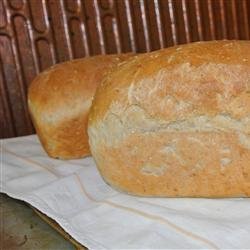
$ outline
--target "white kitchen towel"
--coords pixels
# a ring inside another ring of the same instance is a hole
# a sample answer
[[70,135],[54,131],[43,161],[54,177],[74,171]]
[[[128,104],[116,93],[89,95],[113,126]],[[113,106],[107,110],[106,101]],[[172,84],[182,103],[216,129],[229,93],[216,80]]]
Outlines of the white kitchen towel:
[[59,223],[64,230],[83,245],[91,249],[206,249],[250,249],[250,199],[246,198],[230,199],[155,198],[140,198],[120,193],[113,189],[104,182],[96,168],[94,161],[91,157],[78,160],[63,161],[49,158],[42,148],[37,137],[33,135],[24,137],[1,140],[1,182],[0,191],[10,196],[27,202]]

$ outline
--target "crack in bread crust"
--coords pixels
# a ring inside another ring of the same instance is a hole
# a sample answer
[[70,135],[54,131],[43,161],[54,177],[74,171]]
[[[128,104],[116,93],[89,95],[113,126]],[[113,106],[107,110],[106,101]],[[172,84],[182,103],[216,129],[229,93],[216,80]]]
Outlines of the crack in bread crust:
[[[250,137],[248,138],[250,134],[250,116],[239,119],[235,119],[227,114],[221,114],[214,116],[201,115],[192,117],[187,119],[172,121],[165,121],[157,119],[154,119],[147,114],[139,105],[130,105],[124,112],[122,116],[120,116],[110,111],[102,122],[95,124],[95,131],[99,134],[98,138],[106,138],[107,145],[111,144],[114,146],[120,143],[124,138],[130,134],[137,133],[141,134],[148,133],[167,132],[165,133],[178,132],[225,132],[238,133],[240,143],[250,149]],[[92,133],[93,128],[88,130]]]

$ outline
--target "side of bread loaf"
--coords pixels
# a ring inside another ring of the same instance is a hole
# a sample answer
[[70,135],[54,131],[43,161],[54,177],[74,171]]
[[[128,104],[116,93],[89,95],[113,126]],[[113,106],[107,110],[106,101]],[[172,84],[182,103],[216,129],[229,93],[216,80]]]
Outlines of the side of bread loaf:
[[122,54],[120,55],[105,55],[73,60],[53,66],[36,77],[29,87],[28,96],[28,105],[33,122],[38,135],[47,153],[52,157],[64,159],[70,159],[83,157],[90,154],[88,142],[87,129],[87,120],[88,114],[94,94],[98,85],[102,81],[106,74],[121,62],[133,54]]
[[174,47],[131,58],[128,62],[118,67],[98,89],[90,111],[88,132],[91,150],[101,174],[107,182],[114,187],[127,193],[144,196],[195,197],[239,197],[250,196],[250,41],[215,41],[188,44]]

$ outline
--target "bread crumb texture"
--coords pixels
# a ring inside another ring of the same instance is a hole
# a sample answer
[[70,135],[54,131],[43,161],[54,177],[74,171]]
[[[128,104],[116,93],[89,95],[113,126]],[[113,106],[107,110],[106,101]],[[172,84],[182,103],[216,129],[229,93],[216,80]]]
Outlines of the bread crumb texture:
[[105,82],[98,88],[90,113],[88,131],[91,150],[101,174],[107,182],[116,188],[131,194],[146,196],[190,197],[250,197],[250,41],[214,41],[188,44],[166,49],[135,57],[120,66],[106,78]]

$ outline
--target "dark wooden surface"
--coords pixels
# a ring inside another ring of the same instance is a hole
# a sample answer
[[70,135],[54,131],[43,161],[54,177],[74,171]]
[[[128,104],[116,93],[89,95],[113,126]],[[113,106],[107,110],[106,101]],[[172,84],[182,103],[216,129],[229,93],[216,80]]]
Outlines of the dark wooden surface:
[[73,250],[78,249],[50,226],[47,224],[53,225],[47,221],[45,222],[37,216],[37,214],[28,206],[24,202],[17,200],[11,198],[6,195],[0,193],[0,250],[53,250],[57,249],[64,250]]
[[26,102],[27,88],[36,75],[53,64],[71,59],[92,55],[133,51],[140,52],[150,51],[178,44],[201,40],[228,39],[250,39],[250,0],[0,0],[0,138],[28,135],[34,133],[28,112]]

